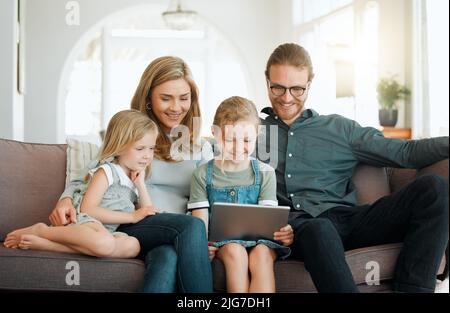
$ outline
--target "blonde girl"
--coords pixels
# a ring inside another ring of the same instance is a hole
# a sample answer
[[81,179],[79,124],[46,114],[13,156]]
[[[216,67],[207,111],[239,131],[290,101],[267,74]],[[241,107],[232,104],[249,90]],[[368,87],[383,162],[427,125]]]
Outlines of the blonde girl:
[[156,211],[148,194],[145,185],[145,178],[150,174],[150,165],[153,158],[155,144],[158,133],[155,123],[145,114],[135,110],[126,110],[117,113],[112,118],[106,131],[105,140],[100,153],[100,166],[90,171],[87,183],[74,194],[73,203],[77,210],[77,223],[66,226],[48,226],[43,223],[38,223],[29,227],[16,230],[8,234],[4,243],[5,247],[14,248],[79,253],[100,257],[132,258],[138,255],[140,248],[138,239],[115,231],[121,223],[136,223],[149,215],[154,215]]
[[[202,219],[208,230],[210,214],[210,208],[214,202],[228,202],[250,204],[277,205],[275,172],[270,166],[250,157],[255,150],[259,123],[259,118],[255,105],[250,101],[241,97],[232,97],[223,101],[219,106],[216,112],[212,131],[220,151],[217,157],[195,171],[192,179],[190,199],[188,206],[193,215]],[[274,234],[274,239],[280,242],[265,239],[249,240],[227,240],[210,244],[209,250],[210,258],[217,257],[222,261],[225,267],[228,292],[275,292],[275,282],[273,266],[276,258],[285,258],[290,254],[290,250],[287,246],[292,243],[292,228],[287,225]]]

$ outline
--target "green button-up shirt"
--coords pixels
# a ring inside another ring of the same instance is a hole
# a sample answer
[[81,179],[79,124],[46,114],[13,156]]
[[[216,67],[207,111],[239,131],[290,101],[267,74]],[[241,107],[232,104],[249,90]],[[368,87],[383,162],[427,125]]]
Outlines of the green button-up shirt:
[[302,114],[290,127],[277,117],[272,108],[268,107],[261,111],[269,116],[262,120],[263,129],[257,156],[261,161],[269,163],[276,169],[277,183],[277,196],[280,205],[288,205],[295,211],[306,212],[314,217],[331,208],[339,206],[356,206],[356,191],[352,181],[352,175],[359,162],[379,167],[422,168],[443,159],[448,158],[449,150],[449,137],[444,137],[416,140],[408,140],[385,138],[379,130],[371,127],[362,127],[356,122],[338,115],[320,115],[312,109],[305,110]]

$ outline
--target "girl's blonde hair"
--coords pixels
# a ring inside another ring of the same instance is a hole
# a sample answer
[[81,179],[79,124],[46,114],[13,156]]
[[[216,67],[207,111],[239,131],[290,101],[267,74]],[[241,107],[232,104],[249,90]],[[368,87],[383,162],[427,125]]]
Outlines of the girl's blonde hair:
[[[105,138],[100,153],[99,161],[104,161],[112,157],[116,158],[131,146],[137,141],[143,138],[146,134],[150,132],[156,135],[159,133],[156,124],[145,114],[136,110],[124,110],[117,113],[111,118],[106,131]],[[151,172],[151,164],[146,169],[146,177],[150,176]]]
[[170,150],[172,142],[164,133],[161,128],[161,123],[151,109],[151,96],[154,88],[168,81],[180,79],[184,79],[190,87],[191,97],[191,105],[185,117],[181,123],[189,128],[190,138],[190,147],[194,147],[198,140],[199,132],[194,133],[193,118],[198,118],[200,123],[201,114],[200,112],[198,88],[194,81],[190,70],[187,64],[180,58],[172,56],[163,56],[152,61],[145,70],[141,78],[131,102],[131,108],[147,114],[156,124],[160,131],[156,142],[155,157],[158,159],[171,162],[174,162],[170,154]]
[[[258,128],[260,121],[257,110],[255,104],[251,101],[245,98],[237,96],[232,97],[228,98],[221,102],[216,111],[214,118],[213,127],[220,128],[221,136],[223,141],[225,139],[226,125],[232,125],[239,121],[245,120],[254,123],[256,134],[258,133]],[[222,154],[222,166],[225,160],[222,152]],[[223,166],[222,171],[223,173]]]
[[216,111],[213,122],[214,126],[219,127],[222,131],[222,137],[224,134],[224,127],[227,125],[231,125],[239,121],[244,120],[249,120],[254,122],[256,129],[260,123],[260,121],[257,110],[255,104],[251,101],[245,98],[237,96],[232,97],[228,98],[221,102]]

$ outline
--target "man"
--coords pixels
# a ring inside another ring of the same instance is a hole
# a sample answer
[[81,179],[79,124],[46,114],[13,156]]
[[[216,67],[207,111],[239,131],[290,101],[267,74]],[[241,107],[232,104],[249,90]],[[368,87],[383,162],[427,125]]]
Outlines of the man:
[[275,49],[267,62],[266,75],[268,93],[272,106],[264,109],[263,113],[268,115],[262,122],[266,127],[266,137],[270,138],[271,127],[277,126],[278,143],[269,143],[268,149],[278,149],[278,158],[276,166],[277,182],[277,194],[280,205],[288,205],[292,207],[289,222],[294,231],[294,242],[291,247],[293,257],[303,261],[316,287],[319,292],[359,292],[344,256],[346,250],[386,243],[403,242],[403,248],[398,258],[394,276],[393,290],[403,292],[434,292],[437,271],[448,241],[449,233],[448,198],[448,182],[436,175],[423,176],[399,191],[383,198],[370,205],[356,206],[356,193],[351,180],[354,169],[360,163],[378,166],[421,168],[448,157],[449,147],[448,137],[414,140],[387,139],[375,128],[361,126],[356,122],[337,115],[322,116],[313,110],[304,108],[314,75],[310,56],[304,48],[295,44],[283,44]]

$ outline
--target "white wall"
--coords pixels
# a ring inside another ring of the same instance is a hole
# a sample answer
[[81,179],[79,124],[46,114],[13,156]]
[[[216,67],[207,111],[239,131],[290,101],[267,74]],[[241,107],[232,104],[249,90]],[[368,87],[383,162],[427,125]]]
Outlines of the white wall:
[[17,48],[16,44],[18,39],[18,31],[17,21],[18,11],[17,0],[0,1],[0,41],[2,44],[0,51],[0,138],[23,140],[23,110],[22,98],[17,91]]
[[[80,26],[67,26],[65,20],[68,11],[64,8],[68,1],[54,0],[25,0],[26,6],[26,41],[27,45],[26,56],[26,78],[27,92],[25,96],[25,140],[32,142],[43,142],[50,143],[61,142],[60,133],[64,131],[63,104],[58,102],[58,88],[62,70],[70,51],[87,30],[104,18],[111,14],[131,6],[152,3],[169,3],[163,0],[78,0],[80,7]],[[264,74],[265,63],[269,55],[278,44],[289,38],[284,13],[291,14],[286,8],[287,0],[184,0],[183,4],[185,8],[197,11],[200,15],[219,29],[239,50],[248,68],[255,92],[254,100],[260,107],[268,104],[265,87]],[[283,22],[280,26],[280,17]]]

